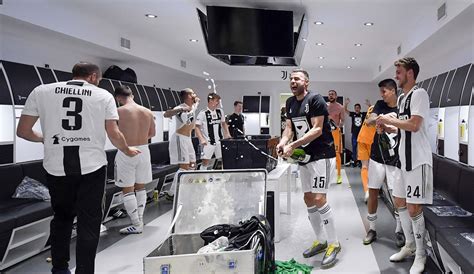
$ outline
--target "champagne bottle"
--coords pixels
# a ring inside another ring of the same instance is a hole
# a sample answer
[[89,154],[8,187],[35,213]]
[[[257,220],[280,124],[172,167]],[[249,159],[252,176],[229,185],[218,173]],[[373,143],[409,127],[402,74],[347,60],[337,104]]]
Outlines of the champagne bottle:
[[292,156],[291,154],[291,158],[297,162],[304,163],[308,163],[311,158],[311,156],[307,154],[306,154],[304,150],[300,148],[298,148],[294,150]]

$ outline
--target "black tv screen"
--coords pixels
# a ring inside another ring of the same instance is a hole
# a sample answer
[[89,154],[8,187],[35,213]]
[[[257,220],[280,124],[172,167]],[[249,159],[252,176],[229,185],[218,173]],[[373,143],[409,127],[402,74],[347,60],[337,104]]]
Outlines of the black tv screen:
[[293,12],[288,11],[269,10],[242,8],[207,6],[207,13],[208,49],[210,54],[257,56],[292,57],[294,53]]

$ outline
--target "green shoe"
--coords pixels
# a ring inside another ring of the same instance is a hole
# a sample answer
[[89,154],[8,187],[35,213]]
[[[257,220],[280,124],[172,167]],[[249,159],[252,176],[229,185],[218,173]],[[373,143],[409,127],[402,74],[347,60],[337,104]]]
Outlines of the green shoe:
[[337,177],[337,184],[341,184],[343,182],[342,177],[343,176],[339,175]]
[[363,243],[364,245],[368,245],[372,243],[372,242],[376,240],[377,236],[377,234],[375,230],[370,229],[367,233],[366,237],[364,238]]
[[340,243],[336,243],[338,244],[329,244],[329,245],[323,258],[321,265],[322,268],[328,268],[333,266],[336,262],[337,254],[341,251],[341,247]]
[[327,244],[326,242],[322,243],[318,241],[314,241],[311,247],[307,249],[303,252],[303,256],[304,258],[308,258],[313,256],[326,250],[327,246]]

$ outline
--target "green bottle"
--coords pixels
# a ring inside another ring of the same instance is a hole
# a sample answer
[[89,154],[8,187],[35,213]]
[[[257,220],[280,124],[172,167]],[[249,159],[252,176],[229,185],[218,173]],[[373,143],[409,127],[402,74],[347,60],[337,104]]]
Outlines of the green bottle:
[[297,162],[302,163],[308,163],[311,158],[311,156],[306,154],[304,150],[300,148],[298,148],[294,150],[292,156],[291,154],[291,158]]

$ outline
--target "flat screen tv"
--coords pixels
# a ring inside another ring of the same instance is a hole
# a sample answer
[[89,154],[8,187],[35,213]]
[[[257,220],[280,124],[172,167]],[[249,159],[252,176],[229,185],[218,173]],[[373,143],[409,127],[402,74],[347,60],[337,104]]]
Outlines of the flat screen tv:
[[207,31],[208,37],[207,46],[210,54],[229,55],[254,56],[285,57],[293,57],[294,53],[293,12],[287,11],[230,7],[214,6],[207,6]]

